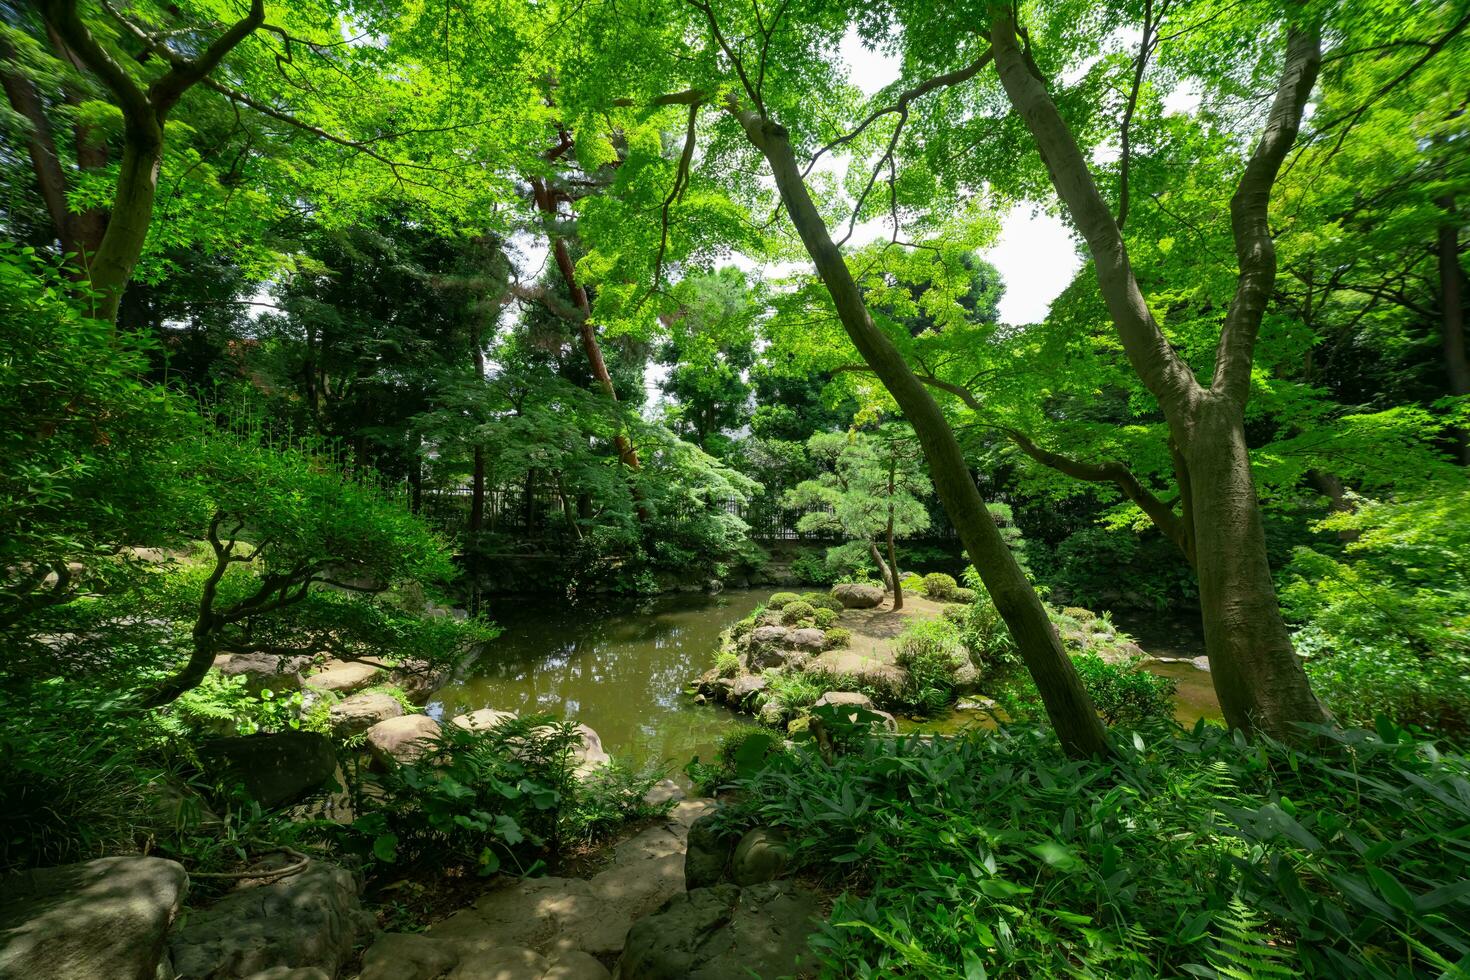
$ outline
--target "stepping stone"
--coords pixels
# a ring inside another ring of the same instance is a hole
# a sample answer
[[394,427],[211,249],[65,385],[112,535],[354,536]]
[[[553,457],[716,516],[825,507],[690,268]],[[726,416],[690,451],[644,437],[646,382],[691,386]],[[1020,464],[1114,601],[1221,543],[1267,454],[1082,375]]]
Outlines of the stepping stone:
[[339,694],[351,694],[376,684],[385,673],[381,668],[370,664],[355,662],[329,661],[324,669],[306,678],[304,682],[304,686]]

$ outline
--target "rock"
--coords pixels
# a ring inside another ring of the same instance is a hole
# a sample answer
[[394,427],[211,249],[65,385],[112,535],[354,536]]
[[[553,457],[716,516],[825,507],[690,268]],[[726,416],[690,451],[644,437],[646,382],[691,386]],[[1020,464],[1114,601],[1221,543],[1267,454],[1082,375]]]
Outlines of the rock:
[[803,628],[789,632],[785,641],[787,645],[795,649],[815,652],[819,652],[824,649],[826,642],[826,635],[823,630],[815,628]]
[[610,980],[611,975],[605,966],[592,955],[578,950],[572,950],[560,954],[540,980]]
[[298,690],[302,687],[302,673],[310,664],[310,658],[305,656],[285,657],[263,653],[244,653],[232,655],[229,661],[220,668],[221,673],[227,677],[245,677],[245,689],[255,696],[268,689],[274,693]]
[[628,934],[617,975],[625,980],[717,980],[751,976],[773,980],[809,971],[815,965],[805,947],[818,915],[818,898],[809,888],[784,880],[742,888],[729,884],[697,889],[672,898],[654,914],[637,922]]
[[782,643],[788,631],[786,627],[778,625],[762,625],[751,632],[750,637],[752,644],[761,645],[773,645]]
[[718,579],[711,578],[707,580],[704,587],[706,592],[711,595],[717,595],[724,590],[724,583]]
[[777,646],[757,644],[752,644],[748,652],[745,656],[745,663],[751,671],[758,672],[787,665],[792,660],[792,653]]
[[987,697],[977,697],[958,700],[954,707],[958,711],[995,711],[999,706],[996,701]]
[[272,808],[296,801],[332,778],[336,770],[336,752],[330,739],[319,733],[296,731],[221,738],[204,743],[198,751],[210,775],[231,777],[241,783],[250,797],[266,808]]
[[360,693],[347,698],[332,706],[330,710],[330,722],[333,734],[341,740],[363,733],[380,722],[403,715],[404,710],[399,701],[385,693]]
[[[346,869],[310,858],[304,870],[272,881],[245,880],[212,907],[191,914],[170,940],[173,968],[180,980],[233,980],[276,969],[319,969],[332,978],[350,955],[358,937],[371,927],[372,918],[360,908],[357,880]],[[262,862],[263,867],[280,867],[295,860],[285,856]]]
[[420,934],[383,934],[364,952],[360,980],[432,980],[451,970],[459,964],[460,954],[454,943]]
[[685,890],[707,887],[725,880],[727,867],[732,857],[736,842],[734,838],[717,834],[714,828],[715,812],[711,812],[695,820],[690,826],[687,839],[684,863]]
[[768,681],[760,675],[746,674],[735,679],[729,691],[728,698],[730,702],[738,705],[753,695],[766,689]]
[[846,609],[860,609],[875,608],[883,602],[886,594],[882,589],[872,586],[860,584],[841,584],[833,587],[831,593]]
[[515,947],[492,947],[463,958],[458,966],[448,974],[446,980],[541,980],[550,968],[550,962],[543,956],[530,949]]
[[369,751],[375,760],[382,766],[410,764],[417,761],[433,748],[433,742],[440,734],[440,725],[434,719],[422,714],[412,714],[387,719],[376,724],[368,730],[365,737]]
[[975,693],[979,688],[981,681],[981,672],[974,664],[965,659],[955,671],[953,677],[953,683],[956,693],[963,695]]
[[785,709],[778,703],[774,701],[766,701],[761,707],[758,716],[761,723],[772,727],[780,727],[785,719]]
[[456,716],[452,719],[451,723],[461,728],[473,731],[482,731],[490,729],[503,722],[518,717],[516,712],[499,710],[487,708]]
[[188,885],[187,875],[179,863],[154,857],[123,856],[102,858],[75,864],[18,872],[0,877],[0,978],[8,980],[151,980],[160,973],[167,933],[177,914]]
[[686,793],[672,779],[663,779],[654,785],[644,796],[644,802],[651,806],[656,806],[671,802],[677,803],[685,799]]
[[244,980],[334,980],[329,974],[318,968],[313,967],[301,968],[277,967],[252,974]]
[[577,774],[584,777],[597,768],[606,765],[612,761],[610,755],[604,750],[598,733],[585,724],[578,724],[577,729],[581,736],[581,743],[571,748]]
[[879,725],[889,732],[897,732],[897,723],[893,715],[877,708],[872,700],[866,695],[856,692],[826,692],[813,704],[813,708],[831,705],[848,706],[865,710],[880,717],[872,724]]
[[790,854],[783,835],[776,831],[757,827],[743,835],[735,847],[731,864],[732,877],[736,885],[745,886],[771,881],[779,878],[789,862]]
[[1196,669],[1209,673],[1211,669],[1208,657],[1204,655],[1192,658],[1191,662]]
[[[449,676],[449,669],[444,666],[435,666],[426,661],[409,659],[389,668],[389,681],[403,691],[410,702],[422,706],[429,701],[433,693],[443,686]],[[453,619],[462,620],[468,617],[464,610],[454,609],[449,611]]]
[[307,677],[303,683],[308,687],[344,695],[357,692],[373,685],[382,678],[384,671],[376,665],[357,662],[337,662],[330,662],[323,670]]
[[907,671],[891,662],[871,656],[851,648],[839,648],[825,651],[813,659],[811,666],[826,672],[831,676],[850,677],[858,686],[868,686],[894,694],[901,693],[907,682]]

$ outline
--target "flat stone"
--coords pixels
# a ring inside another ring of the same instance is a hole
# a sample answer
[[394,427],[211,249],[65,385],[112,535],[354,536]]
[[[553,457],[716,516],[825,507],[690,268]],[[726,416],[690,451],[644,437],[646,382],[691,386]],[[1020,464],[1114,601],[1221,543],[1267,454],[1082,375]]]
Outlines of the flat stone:
[[546,958],[529,949],[510,947],[488,949],[471,957],[465,957],[447,976],[446,980],[541,980],[552,966]]
[[347,698],[333,705],[330,710],[330,722],[333,734],[340,740],[364,733],[379,722],[404,715],[404,710],[399,701],[385,693],[360,693]]
[[167,933],[176,917],[188,885],[187,875],[180,863],[153,857],[121,856],[43,869],[22,871],[0,877],[0,980],[154,980],[164,955]]
[[711,810],[693,821],[688,831],[684,861],[684,882],[687,890],[711,886],[725,880],[728,867],[737,841],[734,836],[720,836],[715,829],[715,812]]
[[[272,880],[244,880],[210,908],[192,912],[169,940],[174,972],[180,980],[234,980],[277,969],[317,969],[333,977],[350,955],[358,937],[371,927],[372,918],[360,908],[357,880],[349,871],[329,863],[311,859],[301,872]],[[284,855],[260,863],[262,868],[280,867],[296,860]]]
[[360,691],[377,683],[384,675],[382,668],[371,664],[356,662],[338,662],[329,663],[324,669],[305,678],[304,685],[316,689],[346,695]]
[[785,626],[767,625],[756,628],[750,635],[751,643],[757,645],[771,645],[783,643],[789,630]]
[[[826,692],[812,706],[817,707],[833,705],[862,709],[880,717],[880,722],[874,722],[890,732],[897,732],[897,723],[893,715],[876,707],[873,701],[866,695],[856,692]],[[855,718],[855,713],[848,718]]]
[[743,702],[752,695],[766,689],[768,682],[763,676],[750,674],[736,678],[729,692],[728,700],[737,704]]
[[683,789],[671,779],[663,779],[654,785],[644,796],[644,802],[651,806],[657,806],[672,801],[676,803],[685,799],[686,795]]
[[610,980],[611,974],[603,964],[589,953],[577,950],[570,950],[559,954],[540,980]]
[[486,708],[456,716],[451,720],[452,724],[464,729],[474,731],[483,731],[494,727],[505,721],[514,719],[518,716],[516,712]]
[[362,969],[359,980],[433,980],[456,967],[460,960],[460,953],[454,943],[420,934],[383,934],[364,952]]
[[434,719],[422,714],[412,714],[387,719],[376,724],[368,730],[365,737],[370,754],[381,766],[412,764],[433,749],[433,742],[440,734],[440,725]]
[[868,685],[893,693],[901,692],[907,680],[907,672],[893,663],[868,656],[851,649],[827,650],[813,658],[813,665],[831,674],[838,676],[848,675],[863,684]]
[[770,978],[806,975],[816,966],[806,948],[808,936],[816,926],[820,908],[816,894],[802,885],[783,880],[742,888],[729,884],[697,889],[674,897],[654,914],[642,919],[630,930],[617,974],[627,980],[715,980],[750,976]]

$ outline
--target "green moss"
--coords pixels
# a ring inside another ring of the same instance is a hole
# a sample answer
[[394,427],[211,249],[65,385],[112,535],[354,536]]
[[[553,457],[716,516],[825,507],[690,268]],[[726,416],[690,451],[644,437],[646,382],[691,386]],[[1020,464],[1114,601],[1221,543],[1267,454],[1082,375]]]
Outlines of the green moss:
[[812,619],[815,611],[810,604],[798,599],[783,606],[781,618],[782,623],[788,625],[798,625],[801,621]]
[[793,592],[779,592],[772,595],[766,604],[767,608],[778,610],[782,610],[789,604],[800,600],[800,596]]
[[958,587],[957,583],[953,576],[943,573],[931,573],[924,576],[921,585],[924,596],[932,600],[941,601],[952,599]]

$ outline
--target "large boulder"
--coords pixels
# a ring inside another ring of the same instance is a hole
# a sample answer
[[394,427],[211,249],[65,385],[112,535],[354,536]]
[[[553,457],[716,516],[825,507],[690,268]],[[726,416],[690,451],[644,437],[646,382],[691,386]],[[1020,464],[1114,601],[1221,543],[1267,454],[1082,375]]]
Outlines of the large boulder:
[[470,731],[486,731],[506,721],[517,718],[516,712],[486,708],[465,714],[458,715],[451,719],[451,724]]
[[719,834],[716,830],[716,811],[711,811],[693,821],[689,827],[684,864],[685,888],[689,890],[711,886],[726,879],[728,867],[737,841],[733,836]]
[[807,948],[807,938],[816,926],[820,908],[817,895],[804,885],[782,880],[743,888],[729,884],[697,889],[671,898],[657,912],[635,923],[628,933],[616,975],[624,980],[723,980],[734,977],[754,977],[770,980],[809,972],[815,965]]
[[777,831],[756,827],[741,837],[735,848],[731,863],[731,875],[735,884],[745,886],[763,883],[779,878],[786,868],[790,859],[790,852],[784,836]]
[[274,693],[298,690],[302,687],[302,673],[309,667],[311,659],[305,656],[287,657],[264,653],[244,653],[233,655],[218,668],[225,677],[245,677],[245,689],[254,695],[259,695],[265,689]]
[[380,681],[386,672],[380,667],[370,663],[331,661],[320,671],[307,677],[304,682],[307,687],[342,695],[352,694],[372,686]]
[[376,724],[368,730],[365,736],[369,752],[378,764],[386,767],[414,763],[432,749],[434,740],[439,736],[441,730],[438,722],[424,714],[414,714],[390,718]]
[[804,628],[791,631],[786,638],[787,645],[796,650],[812,652],[819,652],[823,650],[826,644],[826,635],[823,630],[815,628]]
[[752,644],[744,659],[745,663],[751,671],[758,672],[787,665],[793,658],[792,652],[779,646]]
[[200,749],[200,756],[211,775],[241,783],[249,796],[267,809],[293,802],[321,786],[334,776],[337,763],[335,749],[330,739],[318,733],[297,731],[218,738],[205,743]]
[[572,747],[572,753],[577,775],[585,777],[598,768],[612,762],[611,756],[604,750],[598,733],[585,724],[578,724],[577,729],[580,735],[580,742]]
[[831,593],[846,609],[860,609],[875,608],[883,602],[886,594],[883,589],[863,584],[848,583],[834,586]]
[[[308,858],[304,869],[276,879],[246,879],[216,904],[188,916],[169,942],[173,968],[179,980],[235,980],[274,970],[295,971],[317,969],[332,978],[349,957],[359,937],[372,928],[372,916],[362,910],[358,897],[359,885],[353,874],[333,864]],[[261,871],[297,863],[292,857],[281,857],[262,862]]]
[[768,682],[763,676],[748,674],[736,678],[726,697],[731,704],[740,705],[753,695],[766,689]]
[[364,733],[379,722],[404,715],[404,708],[397,699],[385,693],[359,693],[334,704],[330,709],[330,723],[333,734],[340,740]]
[[159,975],[167,933],[179,910],[189,880],[182,866],[175,862],[153,857],[124,856],[103,858],[76,864],[19,872],[0,877],[0,980],[152,980]]
[[[858,692],[840,692],[830,691],[825,693],[813,704],[813,708],[832,706],[848,707],[864,710],[878,716],[880,721],[873,724],[879,725],[889,732],[896,732],[897,728],[896,720],[892,714],[878,709],[869,696]],[[849,716],[849,721],[856,716],[855,712]]]

